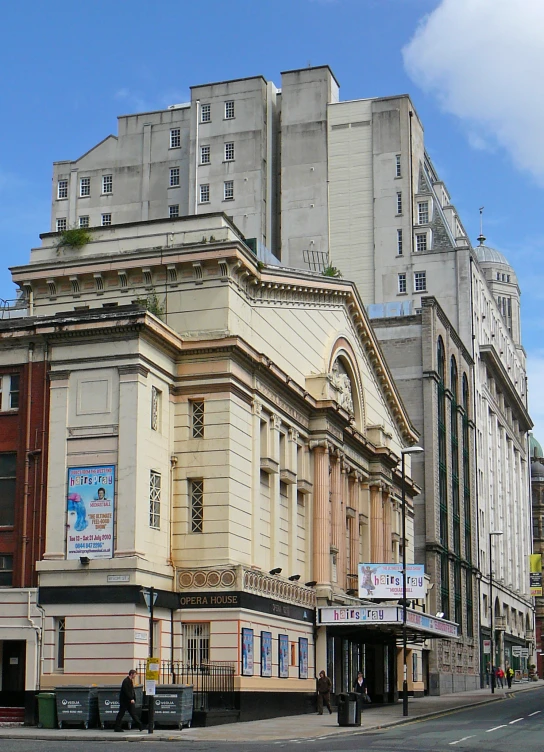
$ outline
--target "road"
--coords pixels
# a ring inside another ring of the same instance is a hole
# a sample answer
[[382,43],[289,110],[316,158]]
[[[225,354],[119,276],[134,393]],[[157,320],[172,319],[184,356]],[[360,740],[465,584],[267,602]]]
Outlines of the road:
[[[544,693],[536,691],[517,694],[499,702],[476,706],[468,710],[454,711],[432,719],[417,721],[376,731],[362,732],[354,730],[352,735],[300,740],[296,739],[271,742],[233,743],[177,741],[171,743],[177,750],[181,747],[189,752],[320,752],[418,752],[525,752],[544,752]],[[88,752],[89,742],[25,741],[2,739],[1,752]],[[131,752],[167,752],[170,743],[154,741],[149,737],[144,742],[133,741],[128,748]],[[92,742],[93,752],[109,752],[119,746],[108,742]],[[126,744],[121,743],[118,749],[126,749]],[[128,739],[131,734],[127,733],[122,740]]]

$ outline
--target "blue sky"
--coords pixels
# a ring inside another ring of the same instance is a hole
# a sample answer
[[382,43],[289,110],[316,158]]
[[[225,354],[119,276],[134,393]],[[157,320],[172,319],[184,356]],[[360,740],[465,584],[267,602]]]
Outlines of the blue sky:
[[539,393],[544,367],[540,309],[544,295],[540,265],[544,236],[540,217],[544,183],[544,151],[540,134],[544,105],[539,100],[544,53],[544,3],[540,0],[371,0],[211,0],[205,3],[162,0],[92,0],[88,4],[64,0],[21,0],[3,5],[0,35],[0,63],[2,72],[0,163],[0,298],[15,297],[7,267],[27,262],[30,248],[39,244],[39,233],[49,229],[52,161],[76,158],[109,133],[116,133],[118,114],[158,108],[189,99],[189,85],[260,74],[280,85],[280,71],[329,63],[341,85],[341,99],[410,93],[425,128],[426,146],[474,243],[479,232],[479,207],[484,205],[486,242],[502,251],[516,269],[522,290],[523,336],[529,359],[531,409],[539,437],[544,441],[544,400]]

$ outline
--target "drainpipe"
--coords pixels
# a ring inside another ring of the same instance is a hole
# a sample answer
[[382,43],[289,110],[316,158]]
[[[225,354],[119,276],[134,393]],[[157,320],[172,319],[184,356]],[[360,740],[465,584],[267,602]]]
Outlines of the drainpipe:
[[42,642],[42,627],[40,627],[32,620],[30,613],[30,590],[27,590],[27,619],[29,622],[31,627],[35,630],[37,642],[36,659],[36,688],[38,692],[40,689],[40,678],[41,680],[40,671],[41,664]]
[[30,447],[31,407],[32,403],[32,372],[34,344],[29,342],[28,351],[28,372],[26,384],[26,416],[25,439],[25,455],[24,482],[22,520],[22,538],[21,571],[21,586],[25,587],[26,577],[26,563],[28,540],[28,532],[27,517],[29,501],[29,483],[30,461],[31,452]]
[[45,548],[44,544],[43,519],[45,500],[46,447],[47,432],[47,428],[48,378],[49,350],[47,340],[44,344],[43,361],[42,402],[41,448],[40,484],[39,503],[38,534],[38,558],[41,559]]

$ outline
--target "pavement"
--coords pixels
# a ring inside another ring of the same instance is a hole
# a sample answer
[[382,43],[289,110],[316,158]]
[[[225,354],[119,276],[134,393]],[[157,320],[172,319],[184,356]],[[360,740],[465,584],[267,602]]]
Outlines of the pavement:
[[409,699],[408,718],[402,715],[402,700],[393,705],[364,706],[361,727],[338,727],[336,712],[331,715],[326,712],[321,716],[315,713],[201,728],[191,728],[183,731],[159,729],[151,735],[146,732],[128,731],[120,734],[108,729],[39,729],[35,727],[0,727],[0,739],[78,741],[125,742],[129,741],[230,742],[239,743],[260,741],[269,742],[284,740],[306,740],[364,732],[441,715],[458,710],[488,703],[504,701],[519,693],[540,691],[544,690],[544,679],[536,682],[515,683],[511,689],[497,687],[493,695],[489,688],[439,696],[428,696]]

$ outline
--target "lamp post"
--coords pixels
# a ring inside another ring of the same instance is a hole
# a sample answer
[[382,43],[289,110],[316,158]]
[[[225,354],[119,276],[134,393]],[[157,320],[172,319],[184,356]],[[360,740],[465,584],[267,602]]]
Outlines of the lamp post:
[[423,448],[419,446],[413,446],[401,450],[402,484],[402,539],[403,543],[402,554],[403,609],[402,631],[403,649],[403,716],[408,716],[408,683],[407,660],[407,557],[406,534],[406,500],[405,477],[405,456],[408,454],[414,454],[424,452]]
[[491,674],[490,682],[491,688],[491,693],[495,693],[495,673],[494,669],[495,653],[495,645],[494,626],[493,619],[494,615],[493,598],[493,573],[492,550],[492,537],[503,535],[503,531],[489,531],[489,563],[490,567],[489,572],[489,589],[490,611],[491,652],[490,668]]

